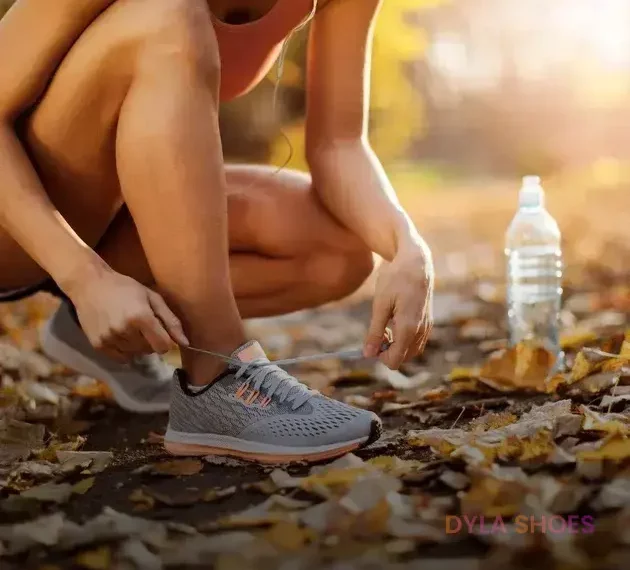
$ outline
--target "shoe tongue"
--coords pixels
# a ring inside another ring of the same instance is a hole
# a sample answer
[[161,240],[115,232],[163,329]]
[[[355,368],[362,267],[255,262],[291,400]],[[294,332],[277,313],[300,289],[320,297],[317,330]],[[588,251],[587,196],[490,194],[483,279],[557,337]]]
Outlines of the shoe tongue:
[[260,344],[256,341],[252,340],[238,348],[232,353],[231,357],[239,360],[242,362],[250,362],[254,360],[264,359],[268,361],[268,359]]

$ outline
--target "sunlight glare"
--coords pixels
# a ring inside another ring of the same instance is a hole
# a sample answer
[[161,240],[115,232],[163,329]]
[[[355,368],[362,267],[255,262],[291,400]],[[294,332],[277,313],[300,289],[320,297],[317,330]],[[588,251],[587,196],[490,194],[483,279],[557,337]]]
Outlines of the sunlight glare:
[[626,0],[581,0],[565,2],[560,14],[561,20],[558,24],[566,32],[582,45],[587,52],[582,55],[596,59],[604,66],[616,69],[627,69],[630,65],[630,2]]

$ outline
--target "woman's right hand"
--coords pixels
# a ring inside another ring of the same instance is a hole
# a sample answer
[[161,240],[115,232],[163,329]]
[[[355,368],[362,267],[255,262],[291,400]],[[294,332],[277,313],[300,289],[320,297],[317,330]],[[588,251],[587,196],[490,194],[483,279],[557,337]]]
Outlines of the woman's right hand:
[[176,344],[188,346],[189,342],[185,335],[180,321],[173,313],[159,294],[131,278],[107,269],[95,277],[83,280],[72,287],[68,294],[76,309],[81,326],[93,346],[116,360],[125,362],[136,356],[153,353],[163,354],[174,348]]

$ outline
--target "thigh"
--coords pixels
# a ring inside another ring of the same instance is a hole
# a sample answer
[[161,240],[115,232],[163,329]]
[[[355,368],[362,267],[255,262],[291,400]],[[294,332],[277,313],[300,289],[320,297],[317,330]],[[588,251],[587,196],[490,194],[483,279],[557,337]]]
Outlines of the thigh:
[[[119,110],[130,82],[133,42],[130,38],[141,35],[139,18],[132,17],[138,3],[130,0],[120,0],[87,29],[66,55],[37,105],[17,122],[18,135],[33,164],[50,199],[75,232],[91,247],[96,244],[121,206],[120,192],[116,170],[115,153],[116,124]],[[0,228],[0,290],[29,285],[42,280],[47,276],[7,233]]]
[[283,170],[279,172],[273,167],[245,165],[227,165],[226,170],[228,185],[228,205],[230,248],[232,252],[254,252],[272,257],[285,258],[303,256],[328,250],[356,250],[360,245],[360,240],[333,217],[320,201],[312,184],[310,175],[295,170]]

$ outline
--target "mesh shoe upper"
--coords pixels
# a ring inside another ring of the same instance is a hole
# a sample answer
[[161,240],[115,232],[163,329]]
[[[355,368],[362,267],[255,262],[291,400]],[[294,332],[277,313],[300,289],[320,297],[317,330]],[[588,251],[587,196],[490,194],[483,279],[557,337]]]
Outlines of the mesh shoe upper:
[[229,436],[254,442],[295,447],[307,447],[347,442],[367,437],[371,434],[374,422],[380,424],[376,414],[352,407],[309,390],[284,371],[277,368],[259,354],[253,366],[240,375],[238,367],[230,365],[227,371],[212,384],[197,392],[189,391],[184,371],[177,371],[172,396],[169,429],[181,433]]

